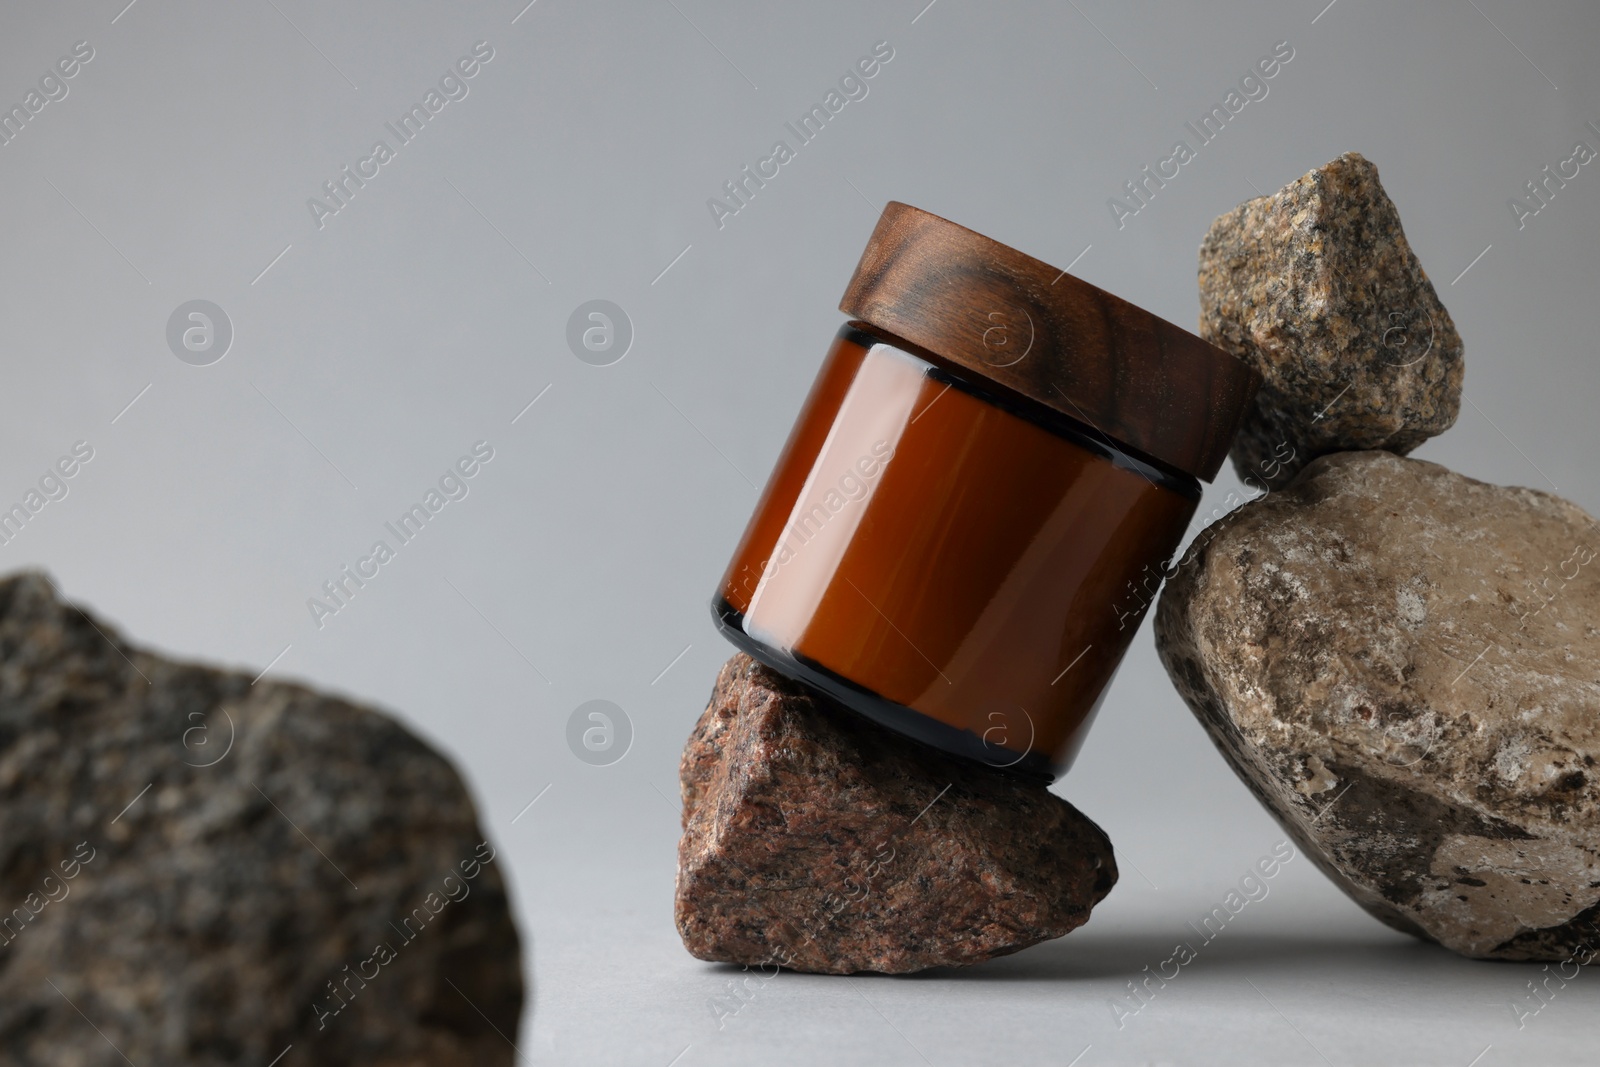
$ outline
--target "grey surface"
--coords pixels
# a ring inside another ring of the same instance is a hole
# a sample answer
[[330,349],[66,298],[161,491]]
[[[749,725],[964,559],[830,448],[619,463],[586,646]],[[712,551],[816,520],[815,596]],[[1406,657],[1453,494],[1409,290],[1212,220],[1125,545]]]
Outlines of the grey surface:
[[[0,15],[0,100],[14,101],[82,38],[96,56],[0,155],[6,243],[0,261],[0,497],[9,504],[80,438],[96,456],[0,553],[4,566],[47,565],[65,590],[162,649],[274,671],[384,703],[458,760],[502,849],[532,949],[533,1021],[517,1042],[530,1063],[941,1063],[1439,1063],[1578,1062],[1591,1053],[1598,981],[1583,973],[1519,1029],[1513,1012],[1539,968],[1465,962],[1381,929],[1298,859],[1123,1030],[1109,1005],[1129,978],[1154,965],[1281,835],[1222,763],[1167,683],[1143,632],[1074,771],[1058,788],[1111,833],[1125,878],[1087,927],[1064,941],[968,972],[899,980],[778,977],[720,1030],[707,1003],[732,976],[684,954],[670,923],[676,756],[725,655],[704,607],[840,315],[833,308],[883,200],[902,198],[1030,251],[1187,326],[1196,319],[1195,248],[1214,214],[1352,148],[1372,158],[1466,343],[1466,399],[1458,426],[1417,454],[1490,481],[1548,487],[1600,511],[1592,324],[1600,163],[1585,166],[1522,230],[1506,202],[1600,123],[1600,11],[1586,3],[1270,4],[1183,5],[906,3],[739,6],[683,0],[623,4],[319,5],[297,0],[226,5],[110,0]],[[881,39],[896,50],[869,88],[719,231],[704,203]],[[306,603],[481,438],[496,457],[345,609],[316,628]],[[480,39],[496,57],[320,231],[305,203]],[[1281,39],[1296,57],[1120,231],[1105,203]],[[568,316],[594,298],[625,308],[635,333],[625,359],[596,367],[568,350]],[[223,307],[235,334],[224,359],[194,367],[167,348],[168,316],[195,298]],[[594,699],[614,701],[632,721],[631,750],[608,766],[579,760],[567,746],[568,717]],[[1202,507],[1226,506],[1227,474]]]

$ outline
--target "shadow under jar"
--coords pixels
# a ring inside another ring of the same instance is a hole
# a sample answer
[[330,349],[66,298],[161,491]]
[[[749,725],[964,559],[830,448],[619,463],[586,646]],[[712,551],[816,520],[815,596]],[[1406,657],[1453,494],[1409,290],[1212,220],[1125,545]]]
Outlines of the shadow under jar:
[[1046,782],[1067,768],[1197,507],[1200,483],[1215,476],[1258,381],[1254,371],[1195,336],[1048,265],[926,212],[891,202],[878,224],[840,308],[853,319],[838,333],[711,606],[726,636],[751,655],[891,729],[951,753]]

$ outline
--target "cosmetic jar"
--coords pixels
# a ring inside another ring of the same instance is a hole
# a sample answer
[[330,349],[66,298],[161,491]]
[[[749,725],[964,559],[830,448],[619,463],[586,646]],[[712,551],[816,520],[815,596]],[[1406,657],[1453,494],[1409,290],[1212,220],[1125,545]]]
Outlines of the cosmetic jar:
[[711,606],[724,635],[756,659],[827,694],[846,707],[910,738],[1020,776],[1048,782],[1068,767],[1200,501],[1200,481],[1214,478],[1260,377],[1233,356],[1105,291],[945,219],[899,203],[888,204],[839,306],[849,320],[833,342]]

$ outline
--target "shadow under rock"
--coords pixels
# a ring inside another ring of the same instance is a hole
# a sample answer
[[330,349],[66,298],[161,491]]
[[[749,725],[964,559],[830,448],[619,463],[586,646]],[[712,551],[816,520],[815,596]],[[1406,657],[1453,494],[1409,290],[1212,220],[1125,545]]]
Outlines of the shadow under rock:
[[[1033,982],[1088,982],[1136,978],[1147,967],[1158,972],[1173,958],[1181,942],[1195,953],[1183,971],[1195,966],[1214,974],[1238,973],[1255,978],[1270,977],[1275,971],[1298,972],[1315,963],[1324,975],[1354,979],[1407,972],[1419,978],[1500,981],[1508,970],[1541,968],[1543,963],[1471,959],[1426,941],[1379,927],[1368,930],[1266,931],[1224,930],[1209,941],[1184,928],[1159,934],[1106,930],[1079,932],[971,966],[936,967],[901,975],[859,971],[847,977],[865,980],[922,981],[976,983]],[[739,974],[748,969],[735,964],[707,963],[709,973]]]
[[1181,930],[1159,935],[1088,931],[1077,933],[974,966],[937,968],[904,977],[973,982],[1039,981],[1087,981],[1122,978],[1140,973],[1148,964],[1153,971],[1172,956],[1181,941],[1194,951],[1197,963],[1213,973],[1237,970],[1257,975],[1275,965],[1294,968],[1313,962],[1325,967],[1352,972],[1395,969],[1426,970],[1461,967],[1491,969],[1490,961],[1470,961],[1438,946],[1384,930],[1353,934],[1336,932],[1317,933],[1224,931],[1208,942],[1192,932]]

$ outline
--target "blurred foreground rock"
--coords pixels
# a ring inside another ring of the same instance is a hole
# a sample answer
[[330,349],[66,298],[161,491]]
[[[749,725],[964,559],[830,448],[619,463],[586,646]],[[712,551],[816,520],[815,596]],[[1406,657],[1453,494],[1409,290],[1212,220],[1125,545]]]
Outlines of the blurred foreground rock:
[[1384,449],[1403,455],[1453,425],[1459,409],[1463,375],[1462,341],[1404,235],[1398,213],[1379,182],[1375,165],[1351,152],[1301,177],[1276,193],[1248,201],[1214,222],[1200,249],[1201,336],[1254,366],[1264,376],[1231,454],[1239,477],[1277,489],[1315,457],[1338,451]]
[[687,949],[700,959],[828,973],[909,972],[935,966],[975,963],[1066,934],[1084,923],[1117,880],[1110,842],[1094,823],[1043,787],[1011,780],[989,769],[960,762],[887,731],[740,654],[728,661],[682,756],[683,835],[680,843],[675,920]]
[[1561,960],[1600,947],[1600,526],[1577,506],[1544,492],[1487,485],[1431,464],[1378,451],[1332,455],[1312,463],[1290,487],[1245,506],[1200,534],[1161,597],[1155,620],[1158,650],[1175,684],[1229,762],[1314,861],[1359,904],[1391,926],[1479,958]]
[[523,994],[517,933],[511,921],[500,871],[459,776],[443,758],[387,716],[296,686],[173,661],[136,649],[58,598],[43,576],[27,573],[0,581],[0,1040],[8,1062],[39,1064],[267,1065],[292,1045],[281,1066],[511,1064]]

